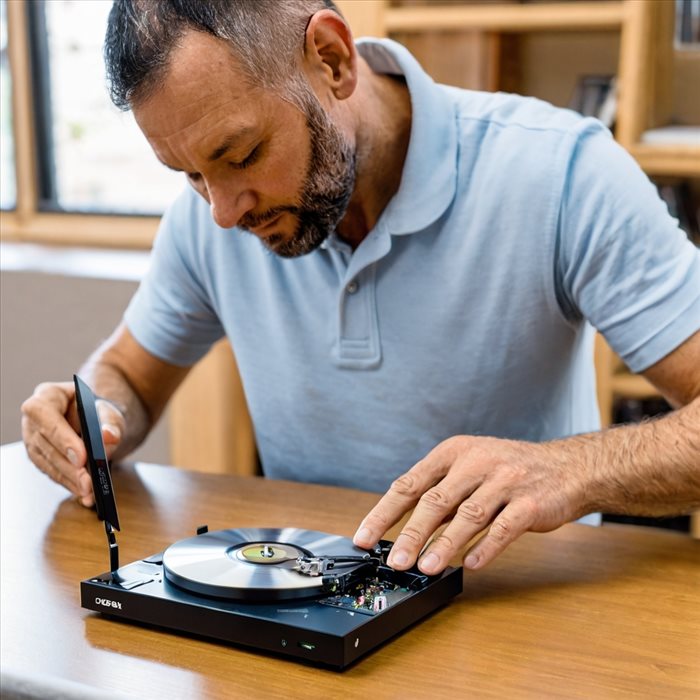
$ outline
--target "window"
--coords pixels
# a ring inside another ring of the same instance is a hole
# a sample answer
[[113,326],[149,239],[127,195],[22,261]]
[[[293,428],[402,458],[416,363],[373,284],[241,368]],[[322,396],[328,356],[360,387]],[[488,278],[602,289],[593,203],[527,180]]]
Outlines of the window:
[[159,215],[186,185],[183,176],[165,169],[157,160],[130,114],[118,111],[109,100],[104,73],[102,49],[110,0],[0,0],[1,25],[0,34],[1,101],[0,130],[1,241],[18,240],[66,245],[148,248],[153,242]]
[[6,210],[14,208],[16,203],[16,188],[14,148],[12,128],[12,89],[9,64],[7,25],[7,9],[6,0],[0,0],[0,209]]
[[157,161],[130,112],[124,113],[112,105],[107,92],[102,48],[111,0],[52,0],[48,2],[32,2],[27,5],[31,33],[33,89],[37,118],[36,130],[42,141],[38,149],[39,209],[46,211],[137,214],[160,214],[186,184],[182,176],[165,168]]

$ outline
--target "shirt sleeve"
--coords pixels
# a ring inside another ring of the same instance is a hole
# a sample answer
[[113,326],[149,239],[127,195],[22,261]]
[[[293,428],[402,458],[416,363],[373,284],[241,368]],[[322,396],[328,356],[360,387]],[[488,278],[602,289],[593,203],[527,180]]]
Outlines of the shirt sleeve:
[[561,204],[555,267],[555,288],[561,308],[570,321],[586,319],[599,330],[632,371],[642,371],[667,355],[700,328],[700,251],[690,242],[657,193],[656,189],[629,154],[612,139],[608,131],[595,120],[584,120],[570,162]]
[[152,354],[167,362],[181,366],[189,366],[198,361],[223,334],[222,326],[212,304],[211,296],[208,291],[206,256],[199,241],[203,235],[201,217],[192,192],[185,191],[168,210],[162,219],[151,254],[150,267],[126,310],[124,318],[127,326],[137,341]]

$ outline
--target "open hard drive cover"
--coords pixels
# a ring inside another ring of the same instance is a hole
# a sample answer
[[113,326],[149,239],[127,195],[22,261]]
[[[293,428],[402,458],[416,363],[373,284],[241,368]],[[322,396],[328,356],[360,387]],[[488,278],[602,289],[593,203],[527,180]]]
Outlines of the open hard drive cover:
[[[109,490],[104,485],[109,473],[92,391],[76,376],[77,403],[95,491],[98,515],[104,521],[110,549],[110,571],[81,582],[81,606],[113,617],[166,628],[176,632],[200,635],[341,669],[448,602],[462,590],[462,569],[449,568],[438,576],[429,577],[414,569],[404,572],[392,570],[385,562],[392,543],[382,541],[371,552],[356,547],[350,539],[332,534],[289,527],[231,529],[209,532],[205,525],[194,536],[176,542],[161,552],[120,567],[113,525],[117,526],[115,494],[109,477]],[[100,502],[96,493],[102,489]]]

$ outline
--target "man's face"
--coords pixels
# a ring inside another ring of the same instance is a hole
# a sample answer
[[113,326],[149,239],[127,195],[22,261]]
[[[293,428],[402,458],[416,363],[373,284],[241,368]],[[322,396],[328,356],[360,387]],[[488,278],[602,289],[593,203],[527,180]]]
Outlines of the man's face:
[[165,80],[154,95],[134,107],[134,116],[159,159],[170,168],[186,172],[190,185],[210,203],[213,219],[222,228],[237,226],[257,235],[268,249],[283,257],[301,256],[317,248],[335,228],[345,214],[355,183],[355,149],[332,122],[310,92],[303,111],[270,92],[246,85],[239,67],[224,42],[200,33],[190,32],[174,50]]
[[316,249],[336,227],[344,215],[354,188],[356,172],[355,152],[331,121],[311,94],[305,112],[310,144],[310,155],[303,184],[296,205],[281,205],[259,215],[247,212],[239,221],[239,227],[252,232],[256,226],[267,221],[273,221],[283,214],[287,214],[297,223],[291,238],[282,233],[272,233],[261,240],[270,250],[283,257],[295,257],[306,254]]

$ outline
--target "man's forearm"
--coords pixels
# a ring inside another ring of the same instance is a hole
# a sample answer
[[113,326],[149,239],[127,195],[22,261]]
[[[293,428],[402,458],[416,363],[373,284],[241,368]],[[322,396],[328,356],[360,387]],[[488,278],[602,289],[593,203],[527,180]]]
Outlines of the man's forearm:
[[122,458],[138,446],[145,438],[162,413],[168,401],[188,372],[189,368],[169,364],[150,354],[135,340],[123,323],[113,334],[86,362],[81,371],[97,396],[102,397],[112,404],[120,414],[121,433],[112,445],[112,458]]
[[658,516],[688,512],[700,504],[700,397],[688,405],[661,419],[543,443],[534,443],[477,436],[456,436],[444,441],[398,479],[362,522],[353,540],[357,546],[370,548],[410,510],[414,510],[395,541],[388,563],[395,568],[406,569],[418,561],[419,569],[430,576],[438,573],[481,532],[486,532],[467,552],[463,564],[473,570],[486,566],[525,531],[547,532],[588,513],[599,511]]
[[684,513],[700,506],[700,396],[688,405],[661,418],[645,421],[640,424],[615,427],[599,432],[548,443],[553,459],[571,458],[571,468],[581,465],[584,481],[584,507],[587,512],[606,512],[635,515],[662,516]]

